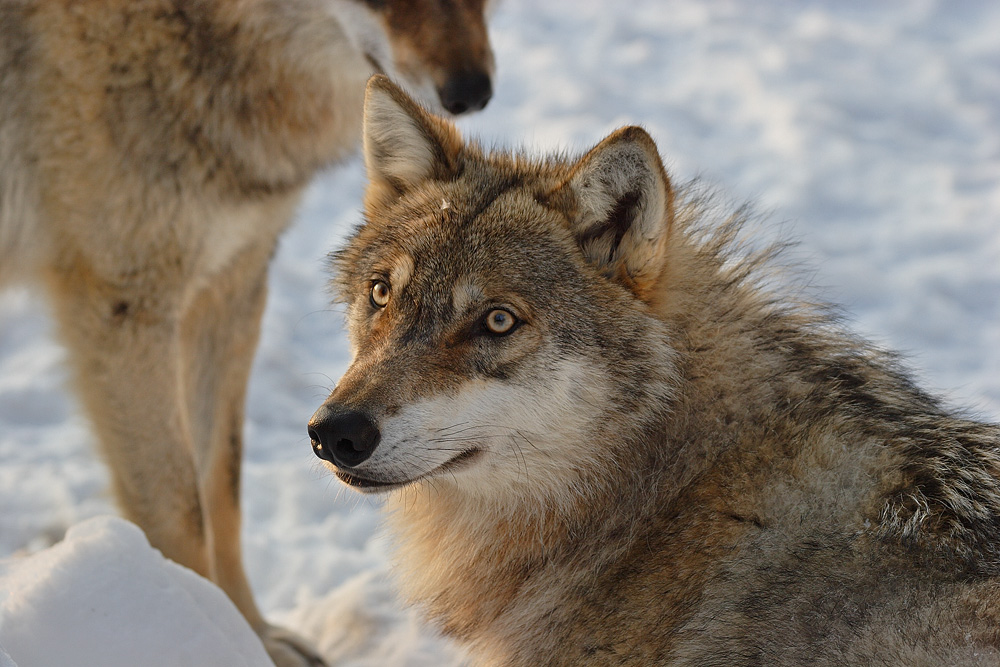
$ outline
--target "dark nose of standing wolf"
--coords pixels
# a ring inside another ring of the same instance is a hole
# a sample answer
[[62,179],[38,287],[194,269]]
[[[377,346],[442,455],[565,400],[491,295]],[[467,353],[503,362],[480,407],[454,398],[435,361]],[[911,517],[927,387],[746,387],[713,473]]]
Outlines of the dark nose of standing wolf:
[[370,418],[362,412],[354,410],[338,410],[322,405],[309,422],[309,432],[314,453],[320,458],[333,463],[339,467],[353,467],[359,465],[370,457],[380,441],[380,432]]
[[485,107],[492,95],[491,81],[488,74],[481,72],[461,72],[451,76],[439,90],[439,97],[444,108],[452,114],[457,115],[470,111],[478,111]]

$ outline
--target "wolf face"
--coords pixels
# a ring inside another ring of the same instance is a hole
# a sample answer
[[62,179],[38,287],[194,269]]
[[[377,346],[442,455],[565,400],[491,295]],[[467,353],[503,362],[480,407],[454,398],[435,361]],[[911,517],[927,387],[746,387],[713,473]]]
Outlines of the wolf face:
[[622,445],[657,420],[659,407],[669,404],[672,371],[668,331],[644,306],[648,286],[657,277],[670,224],[671,190],[651,139],[639,128],[627,128],[611,136],[576,163],[554,160],[532,163],[504,154],[485,155],[476,145],[463,145],[453,126],[424,112],[385,78],[374,77],[366,97],[365,158],[371,183],[366,196],[366,222],[333,258],[338,296],[347,306],[354,362],[308,426],[315,453],[330,463],[340,480],[363,491],[382,491],[414,484],[454,485],[466,493],[549,494],[629,455]]

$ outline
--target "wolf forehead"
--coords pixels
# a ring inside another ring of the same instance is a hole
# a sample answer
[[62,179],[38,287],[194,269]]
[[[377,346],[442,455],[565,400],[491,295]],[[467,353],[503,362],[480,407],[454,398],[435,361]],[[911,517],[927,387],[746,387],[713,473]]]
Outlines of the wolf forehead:
[[458,178],[433,183],[406,193],[391,205],[369,205],[364,221],[342,247],[331,255],[336,287],[344,301],[357,297],[359,287],[376,278],[388,279],[394,289],[412,281],[469,280],[475,275],[481,281],[512,286],[525,281],[535,286],[558,281],[557,276],[579,271],[584,265],[568,223],[574,203],[564,197],[553,197],[549,195],[565,177],[566,163],[553,159],[530,163],[505,154],[483,158],[476,152],[466,158]]

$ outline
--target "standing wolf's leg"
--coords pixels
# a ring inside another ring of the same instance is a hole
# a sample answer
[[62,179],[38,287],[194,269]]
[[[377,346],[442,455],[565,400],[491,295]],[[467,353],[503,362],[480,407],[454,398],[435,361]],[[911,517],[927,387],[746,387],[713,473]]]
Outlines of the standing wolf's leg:
[[207,533],[211,576],[229,595],[258,632],[264,623],[256,607],[244,573],[240,545],[241,518],[239,504],[245,393],[250,370],[258,339],[259,325],[266,298],[266,271],[270,250],[254,248],[238,258],[234,264],[211,279],[209,284],[197,295],[184,316],[183,337],[184,383]]
[[324,664],[307,644],[290,632],[269,626],[258,610],[245,574],[241,554],[240,472],[245,395],[266,298],[268,262],[272,246],[263,244],[247,250],[222,272],[197,296],[185,316],[183,331],[186,382],[200,487],[209,539],[210,569],[214,580],[230,597],[262,638],[271,656],[279,666]]
[[62,338],[68,346],[80,398],[92,422],[103,454],[109,464],[113,490],[124,515],[142,528],[153,546],[170,558],[207,576],[209,569],[203,520],[188,424],[182,398],[180,358],[179,294],[169,288],[172,283],[153,273],[104,278],[85,261],[77,260],[50,275],[48,281]]

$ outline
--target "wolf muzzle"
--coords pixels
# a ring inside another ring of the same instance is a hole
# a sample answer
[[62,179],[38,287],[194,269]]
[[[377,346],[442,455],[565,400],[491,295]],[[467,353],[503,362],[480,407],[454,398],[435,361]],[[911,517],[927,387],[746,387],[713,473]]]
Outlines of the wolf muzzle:
[[379,429],[365,413],[336,405],[322,405],[309,421],[308,430],[314,452],[319,458],[328,461],[341,468],[352,468],[367,460],[378,446],[381,436]]

